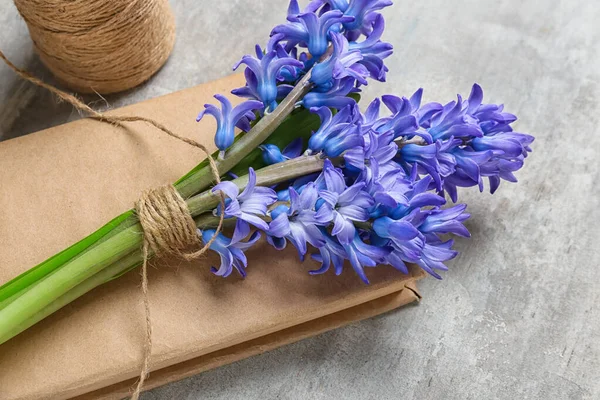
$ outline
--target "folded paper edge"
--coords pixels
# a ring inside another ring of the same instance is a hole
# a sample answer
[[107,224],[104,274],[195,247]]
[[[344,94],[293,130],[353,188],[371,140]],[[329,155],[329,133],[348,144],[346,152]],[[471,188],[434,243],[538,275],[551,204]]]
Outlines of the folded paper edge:
[[[420,301],[421,297],[416,286],[416,281],[424,275],[419,275],[410,280],[406,281],[404,287],[398,291],[334,313],[309,321],[257,338],[210,353],[152,372],[146,382],[144,390],[148,390],[204,372],[208,370],[266,352],[285,345],[289,344],[362,320],[376,316],[416,301]],[[71,398],[75,400],[118,400],[129,396],[137,379],[130,379],[81,395]]]

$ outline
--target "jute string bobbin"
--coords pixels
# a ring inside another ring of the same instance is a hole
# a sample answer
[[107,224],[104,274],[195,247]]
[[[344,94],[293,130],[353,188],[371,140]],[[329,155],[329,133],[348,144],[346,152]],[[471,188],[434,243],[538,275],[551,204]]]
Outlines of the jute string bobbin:
[[166,61],[173,47],[175,39],[175,21],[168,0],[14,0],[17,9],[26,22],[35,47],[42,61],[59,80],[71,88],[84,93],[96,92],[104,94],[122,91],[136,86],[150,78]]
[[[224,218],[224,213],[220,213],[219,223],[212,238],[199,250],[191,253],[186,250],[201,243],[197,233],[196,226],[185,201],[177,191],[174,186],[169,184],[143,192],[140,198],[135,204],[135,209],[144,233],[144,240],[142,248],[143,258],[141,273],[143,299],[145,312],[146,330],[146,337],[143,363],[138,382],[131,398],[137,400],[150,370],[150,362],[152,350],[152,326],[148,293],[147,265],[151,250],[155,255],[176,255],[187,260],[193,260],[205,254],[222,230]],[[206,154],[210,169],[216,183],[220,183],[220,174],[217,166],[208,149],[203,145],[191,139],[176,134],[158,122],[148,118],[133,116],[111,116],[96,111],[74,96],[45,83],[25,71],[20,69],[7,59],[0,50],[0,58],[20,77],[30,82],[46,89],[81,111],[89,114],[90,118],[120,126],[125,122],[143,121],[150,124],[172,137],[198,148]],[[225,196],[220,192],[220,199],[221,209],[225,209]]]

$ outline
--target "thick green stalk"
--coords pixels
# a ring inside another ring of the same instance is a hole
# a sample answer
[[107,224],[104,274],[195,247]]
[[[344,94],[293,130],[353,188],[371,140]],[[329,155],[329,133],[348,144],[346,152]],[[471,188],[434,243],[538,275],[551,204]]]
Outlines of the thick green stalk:
[[[126,273],[140,266],[143,261],[142,251],[138,249],[131,253],[84,281],[63,295],[59,297],[47,306],[40,310],[28,319],[23,321],[19,324],[12,326],[10,330],[5,334],[5,341],[13,337],[39,322],[60,309],[97,287]],[[197,227],[201,229],[214,228],[218,225],[219,219],[211,214],[206,214],[195,219]],[[4,338],[0,338],[1,344]]]
[[[116,234],[74,259],[68,262],[15,299],[0,310],[0,344],[14,336],[19,329],[25,329],[30,321],[36,320],[36,315],[46,315],[43,310],[50,306],[56,301],[84,282],[125,257],[139,251],[143,238],[143,231],[140,223],[136,224]],[[302,176],[322,170],[325,161],[319,156],[309,156],[294,159],[257,170],[257,185],[264,186],[270,186]],[[187,200],[188,206],[193,216],[197,216],[214,208],[219,202],[219,196],[208,191]],[[242,190],[247,184],[249,177],[245,176],[232,181]]]

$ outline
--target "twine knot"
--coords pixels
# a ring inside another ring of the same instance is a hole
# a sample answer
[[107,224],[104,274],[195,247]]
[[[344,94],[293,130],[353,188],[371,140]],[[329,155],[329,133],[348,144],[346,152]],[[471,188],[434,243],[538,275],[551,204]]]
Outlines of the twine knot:
[[144,239],[150,249],[156,254],[174,254],[187,258],[184,250],[199,243],[196,226],[185,201],[171,184],[144,191],[135,206],[139,220],[144,232]]

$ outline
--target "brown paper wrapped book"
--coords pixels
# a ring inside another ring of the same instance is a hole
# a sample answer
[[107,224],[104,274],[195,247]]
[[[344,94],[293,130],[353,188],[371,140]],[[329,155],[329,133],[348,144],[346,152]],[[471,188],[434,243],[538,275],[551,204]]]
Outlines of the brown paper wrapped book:
[[[152,372],[146,385],[147,389],[387,311],[418,299],[415,283],[423,274],[417,267],[407,277],[387,266],[367,271],[372,285],[365,285],[353,274],[308,276],[307,271],[315,267],[312,262],[299,263],[294,249],[278,252],[262,244],[247,253],[251,261],[246,280],[235,276],[225,279],[212,276],[208,267],[219,262],[210,256],[188,264],[176,259],[155,261],[149,273],[150,297],[154,331],[153,338]],[[86,119],[0,143],[0,285],[87,235],[118,214],[130,208],[142,190],[175,181],[205,157],[200,151],[174,139],[143,123],[129,123],[128,130]],[[116,399],[126,397],[139,374],[144,342],[144,315],[137,270],[94,290],[0,347],[0,400],[83,398],[88,399]],[[157,120],[179,134],[196,139],[212,148],[213,121],[207,119],[198,124],[193,118],[214,93],[224,93],[243,84],[243,76],[234,76],[114,111],[118,115],[137,115]]]

